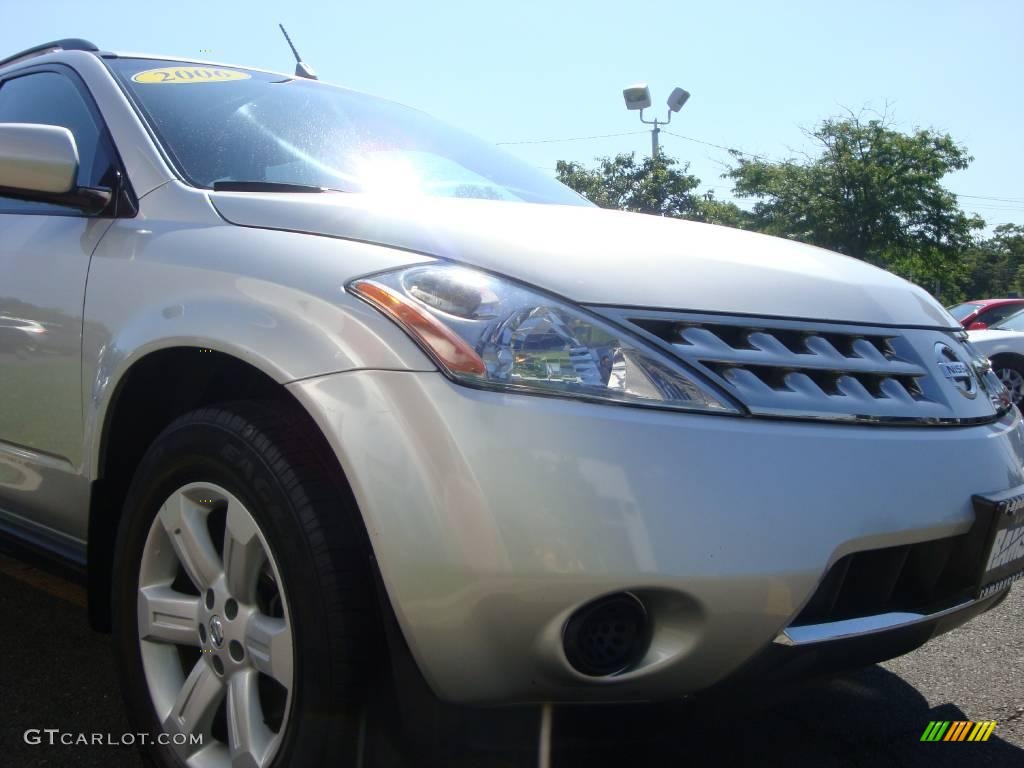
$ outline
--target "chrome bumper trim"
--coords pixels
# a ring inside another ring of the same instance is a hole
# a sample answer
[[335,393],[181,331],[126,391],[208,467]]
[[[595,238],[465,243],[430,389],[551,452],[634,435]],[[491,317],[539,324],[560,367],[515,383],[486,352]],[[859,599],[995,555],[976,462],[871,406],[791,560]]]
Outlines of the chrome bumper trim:
[[852,619],[818,624],[789,627],[776,636],[773,643],[786,646],[805,646],[882,633],[940,619],[966,609],[980,601],[969,600],[938,612],[927,614],[908,612],[893,612]]

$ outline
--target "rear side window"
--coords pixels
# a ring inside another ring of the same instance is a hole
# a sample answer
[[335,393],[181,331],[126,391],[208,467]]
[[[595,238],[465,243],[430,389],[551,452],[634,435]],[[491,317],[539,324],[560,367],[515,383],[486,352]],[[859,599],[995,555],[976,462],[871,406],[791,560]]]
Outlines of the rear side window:
[[[87,187],[110,186],[113,180],[108,176],[113,172],[112,152],[104,130],[97,122],[83,95],[73,82],[65,75],[47,71],[28,74],[5,81],[0,87],[0,122],[31,123],[61,126],[70,130],[75,139],[79,155],[78,185]],[[43,203],[0,199],[0,212],[56,212],[68,214],[69,208]]]
[[977,320],[985,323],[991,327],[999,324],[1022,309],[1021,304],[1010,304],[995,307],[980,314]]
[[1000,328],[1008,330],[1020,331],[1024,331],[1024,311],[1018,311],[1017,313],[1010,316],[998,324]]

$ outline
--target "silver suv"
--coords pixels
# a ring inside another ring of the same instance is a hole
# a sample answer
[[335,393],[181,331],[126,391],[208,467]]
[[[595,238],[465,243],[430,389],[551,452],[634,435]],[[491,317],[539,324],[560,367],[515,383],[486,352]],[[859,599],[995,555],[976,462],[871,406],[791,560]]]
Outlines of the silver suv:
[[903,653],[1001,602],[1024,567],[1024,433],[1019,412],[952,317],[921,289],[865,263],[788,241],[718,227],[596,209],[571,191],[480,141],[397,104],[303,78],[231,66],[103,52],[84,40],[62,40],[0,61],[0,527],[7,536],[87,572],[92,621],[113,632],[128,711],[158,766],[339,765],[353,755],[369,672],[383,658],[404,659],[436,700],[456,705],[658,700],[864,664]]

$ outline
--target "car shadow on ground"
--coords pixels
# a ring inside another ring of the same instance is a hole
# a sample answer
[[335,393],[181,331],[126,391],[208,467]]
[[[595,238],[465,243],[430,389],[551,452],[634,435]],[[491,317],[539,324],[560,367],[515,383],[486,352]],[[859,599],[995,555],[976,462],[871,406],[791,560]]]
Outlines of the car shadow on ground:
[[[665,768],[669,766],[803,766],[919,766],[927,768],[1024,765],[1024,749],[1000,739],[998,727],[986,743],[920,741],[929,721],[970,719],[954,702],[932,708],[912,685],[878,665],[829,680],[812,683],[768,696],[762,694],[726,701],[691,701],[676,704],[558,708],[554,717],[551,768],[602,768],[616,766],[634,768]],[[523,768],[537,765],[537,748],[499,752],[457,749],[445,744],[444,757],[427,758],[432,749],[423,745],[402,750],[408,757],[400,760],[394,752],[393,733],[385,750],[370,746],[371,763],[380,768],[432,765],[454,768]]]
[[[956,701],[932,708],[914,686],[882,667],[874,666],[825,682],[819,682],[768,697],[761,695],[718,701],[701,700],[666,706],[559,708],[554,716],[552,768],[601,768],[620,765],[632,768],[680,768],[692,766],[804,766],[869,767],[1024,766],[1024,749],[1001,739],[1001,722],[987,743],[921,743],[920,738],[930,720],[969,720]],[[0,701],[4,705],[0,736],[0,766],[91,766],[139,768],[142,764],[134,747],[28,745],[23,736],[26,729],[55,728],[80,733],[124,734],[130,731],[116,686],[110,638],[88,630],[83,601],[64,594],[71,589],[40,591],[0,573],[0,620],[5,630],[0,641]],[[436,750],[400,744],[398,717],[369,719],[365,766],[379,768],[516,768],[537,766],[536,710],[524,712],[522,748],[501,753],[467,749],[446,743],[442,760],[430,757]],[[463,733],[475,731],[473,717],[461,722]],[[935,655],[933,665],[939,674],[943,656]],[[990,685],[983,675],[976,680],[979,689]],[[962,702],[970,701],[970,691],[964,690]]]
[[999,766],[1024,765],[1024,750],[999,738],[998,729],[985,743],[931,743],[919,741],[930,720],[969,720],[954,703],[931,708],[923,696],[903,679],[878,665],[831,680],[793,689],[773,699],[755,698],[742,703],[715,703],[702,707],[699,701],[665,708],[645,718],[639,712],[621,720],[610,713],[602,713],[600,723],[581,711],[567,713],[556,726],[557,748],[552,768],[611,766],[796,766]]

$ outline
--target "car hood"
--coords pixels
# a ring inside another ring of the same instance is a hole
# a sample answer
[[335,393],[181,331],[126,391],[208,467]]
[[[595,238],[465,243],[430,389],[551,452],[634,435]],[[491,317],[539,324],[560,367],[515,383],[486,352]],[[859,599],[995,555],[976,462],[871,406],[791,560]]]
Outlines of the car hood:
[[340,193],[300,194],[210,193],[210,200],[223,218],[237,225],[285,230],[363,241],[447,259],[497,272],[583,303],[743,314],[907,326],[960,327],[927,292],[900,278],[855,259],[796,242],[718,226],[582,206],[536,205],[483,200],[409,199],[399,201],[373,196]]
[[968,331],[968,337],[970,341],[981,349],[982,348],[1008,341],[1019,343],[1022,348],[1024,348],[1024,332],[1018,331],[990,329],[988,330]]

